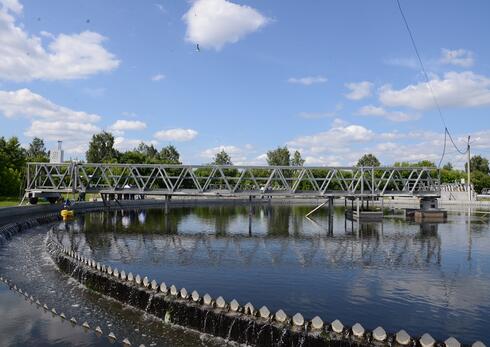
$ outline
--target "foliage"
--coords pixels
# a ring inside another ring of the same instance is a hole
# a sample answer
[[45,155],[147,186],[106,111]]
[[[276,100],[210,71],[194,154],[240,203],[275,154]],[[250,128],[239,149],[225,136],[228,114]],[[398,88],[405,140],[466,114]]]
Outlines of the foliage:
[[106,163],[111,162],[118,157],[118,153],[114,148],[114,137],[111,133],[103,131],[102,133],[94,134],[89,144],[89,148],[86,155],[87,162],[92,163]]
[[300,152],[296,150],[293,155],[293,157],[291,160],[291,166],[303,166],[303,165],[305,161],[302,157]]
[[[477,155],[470,158],[470,171],[478,171],[484,174],[488,175],[490,171],[488,159],[484,158],[479,155]],[[467,164],[465,164],[465,172],[467,172]]]
[[12,137],[7,140],[3,137],[0,137],[0,195],[5,196],[19,196],[21,186],[23,179],[23,174],[25,169],[26,157],[26,151],[21,146],[17,137]]
[[472,173],[471,174],[471,183],[473,184],[474,188],[477,193],[481,193],[484,188],[490,188],[490,176],[480,171],[476,171]]
[[370,154],[364,154],[358,161],[356,165],[356,166],[361,167],[378,167],[380,166],[380,162],[373,154],[369,153]]
[[452,163],[449,162],[445,164],[442,168],[443,169],[449,171],[453,170],[453,166]]
[[158,161],[163,164],[181,164],[180,157],[180,155],[176,148],[172,145],[168,145],[168,146],[162,148],[159,153],[158,156]]
[[233,165],[230,155],[224,150],[219,151],[221,152],[216,153],[216,154],[213,160],[213,164],[218,165]]
[[44,140],[36,137],[34,137],[31,143],[30,143],[26,153],[28,162],[49,162],[49,157],[48,152],[47,152],[45,147]]
[[285,146],[283,147],[279,147],[273,150],[268,151],[267,154],[267,161],[268,165],[273,166],[290,166],[290,153],[287,147]]
[[449,170],[444,168],[440,170],[440,173],[441,183],[451,183],[460,182],[463,177],[464,179],[466,175],[463,171],[455,170]]

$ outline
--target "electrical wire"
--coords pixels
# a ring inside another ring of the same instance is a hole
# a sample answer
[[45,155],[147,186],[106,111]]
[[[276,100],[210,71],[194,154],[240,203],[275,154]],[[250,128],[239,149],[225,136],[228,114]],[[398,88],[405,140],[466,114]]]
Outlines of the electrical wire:
[[431,95],[438,112],[440,118],[444,126],[444,142],[443,151],[439,162],[438,169],[439,169],[444,159],[446,152],[446,147],[447,138],[448,136],[454,148],[461,154],[466,154],[469,149],[469,142],[466,151],[461,151],[456,144],[452,138],[443,115],[438,101],[431,85],[429,77],[422,60],[414,38],[414,36],[401,6],[400,0],[396,0],[397,5],[405,26],[410,38],[413,48],[418,59],[422,71],[426,81],[426,83]]

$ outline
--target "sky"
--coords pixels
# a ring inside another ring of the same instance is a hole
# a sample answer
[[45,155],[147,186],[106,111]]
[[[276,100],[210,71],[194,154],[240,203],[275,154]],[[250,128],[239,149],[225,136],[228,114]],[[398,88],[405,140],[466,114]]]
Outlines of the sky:
[[[176,146],[184,163],[209,163],[217,151],[226,150],[235,164],[264,165],[267,151],[282,145],[300,151],[308,166],[353,165],[363,153],[374,153],[385,166],[397,161],[414,162],[427,159],[439,163],[443,149],[444,127],[448,128],[460,149],[465,149],[467,136],[471,136],[471,153],[490,157],[490,23],[490,1],[400,0],[428,75],[433,93],[441,109],[440,116],[419,64],[395,0],[364,1],[216,0],[174,1],[166,0],[72,0],[0,0],[0,136],[18,136],[24,147],[35,137],[43,137],[49,149],[62,139],[66,158],[83,159],[92,135],[104,130],[114,133],[118,150],[132,149],[142,141],[160,148],[171,144]],[[443,162],[451,161],[456,167],[463,167],[465,158],[449,144]]]

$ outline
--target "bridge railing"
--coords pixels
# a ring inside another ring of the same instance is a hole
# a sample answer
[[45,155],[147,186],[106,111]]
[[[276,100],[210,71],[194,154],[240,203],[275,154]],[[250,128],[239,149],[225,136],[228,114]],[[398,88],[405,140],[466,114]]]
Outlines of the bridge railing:
[[27,163],[27,191],[66,192],[74,192],[154,194],[175,194],[198,195],[206,194],[233,195],[294,195],[317,196],[390,196],[401,195],[409,196],[439,193],[440,187],[437,172],[434,168],[416,167],[328,167],[272,166],[181,165],[159,164],[118,164],[72,163],[53,164],[49,163]]

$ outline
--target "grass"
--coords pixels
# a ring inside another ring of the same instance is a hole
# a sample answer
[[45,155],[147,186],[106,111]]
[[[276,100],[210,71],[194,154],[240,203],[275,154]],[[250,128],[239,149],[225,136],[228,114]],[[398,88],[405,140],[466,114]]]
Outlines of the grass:
[[0,197],[0,207],[16,206],[17,205],[20,203],[20,199],[17,197]]

